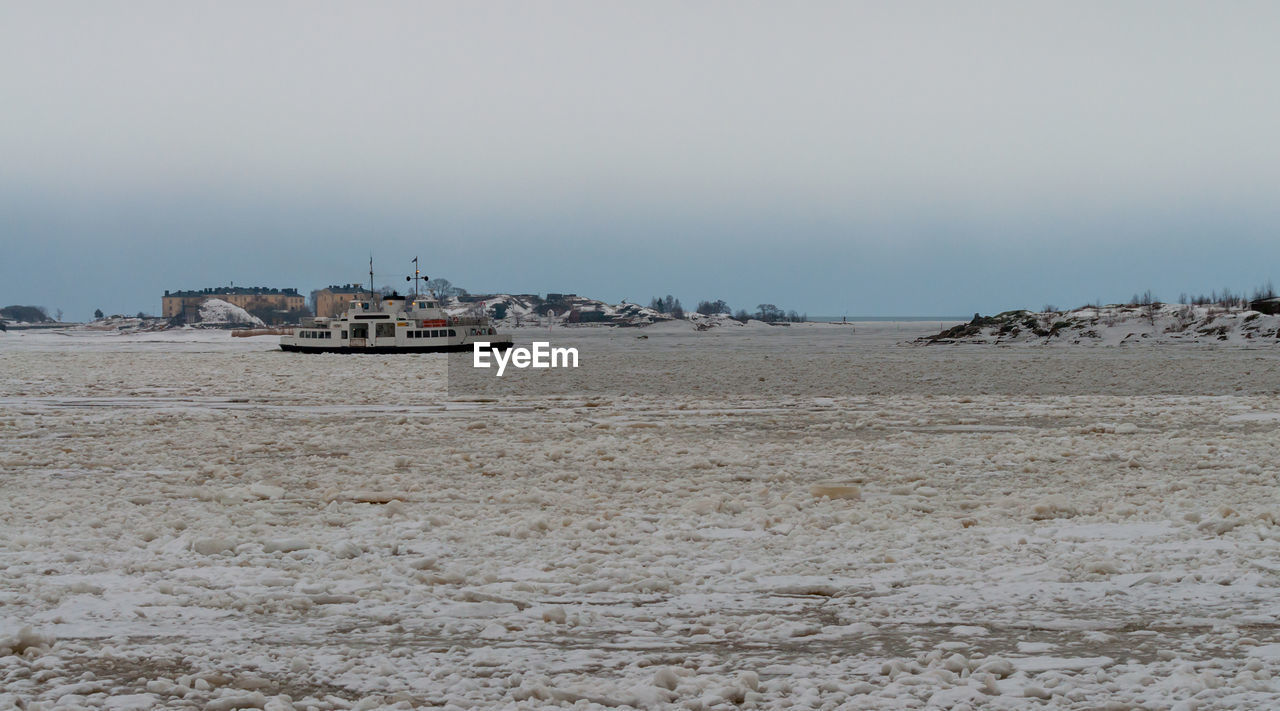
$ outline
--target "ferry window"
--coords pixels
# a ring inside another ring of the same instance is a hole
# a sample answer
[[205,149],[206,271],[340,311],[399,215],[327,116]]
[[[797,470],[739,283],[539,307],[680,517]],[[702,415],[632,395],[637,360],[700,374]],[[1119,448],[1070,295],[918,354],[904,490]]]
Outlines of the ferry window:
[[453,337],[457,335],[454,329],[448,329],[448,336]]
[[343,339],[347,339],[348,337],[348,331],[344,330],[341,333],[341,338]]
[[332,338],[332,331],[327,331],[325,333],[324,331],[324,336],[327,340]]

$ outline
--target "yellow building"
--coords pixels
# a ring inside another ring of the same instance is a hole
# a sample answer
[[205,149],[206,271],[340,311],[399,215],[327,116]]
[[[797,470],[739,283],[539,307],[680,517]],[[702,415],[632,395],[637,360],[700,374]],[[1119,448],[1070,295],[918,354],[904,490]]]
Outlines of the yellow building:
[[335,317],[346,310],[350,301],[355,298],[368,295],[368,287],[354,284],[346,285],[332,285],[323,289],[313,292],[315,315],[319,317]]
[[183,322],[190,323],[197,322],[200,305],[206,300],[217,299],[230,303],[253,313],[269,323],[279,323],[289,320],[287,312],[298,314],[305,310],[305,299],[293,288],[280,289],[260,287],[218,287],[199,290],[170,291],[166,290],[162,299],[162,316],[172,319],[177,318]]

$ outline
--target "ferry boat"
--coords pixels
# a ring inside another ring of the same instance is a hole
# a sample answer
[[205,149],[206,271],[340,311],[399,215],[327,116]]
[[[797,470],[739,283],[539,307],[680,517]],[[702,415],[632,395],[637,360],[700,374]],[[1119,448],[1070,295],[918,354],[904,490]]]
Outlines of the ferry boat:
[[511,335],[497,332],[490,318],[483,316],[452,317],[445,313],[438,298],[433,294],[416,294],[418,275],[415,268],[415,294],[407,297],[393,293],[385,296],[370,290],[366,297],[351,299],[345,312],[333,318],[321,317],[306,319],[289,335],[281,336],[280,348],[288,352],[367,354],[454,352],[474,350],[476,343],[488,343],[487,349],[504,350],[512,346]]

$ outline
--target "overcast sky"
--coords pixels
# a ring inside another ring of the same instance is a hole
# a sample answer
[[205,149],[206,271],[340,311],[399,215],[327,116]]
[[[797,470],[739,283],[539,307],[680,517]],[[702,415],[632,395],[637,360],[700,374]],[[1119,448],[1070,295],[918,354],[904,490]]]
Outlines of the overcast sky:
[[94,310],[159,312],[162,290],[228,284],[313,288],[362,278],[371,251],[383,284],[401,279],[416,254],[428,272],[475,291],[574,292],[613,301],[673,293],[686,303],[722,297],[736,307],[768,302],[814,314],[938,315],[1119,300],[1148,288],[1171,300],[1181,291],[1251,288],[1271,278],[1280,259],[1280,3],[1214,2],[421,2],[0,2],[0,304],[33,302],[84,320]]

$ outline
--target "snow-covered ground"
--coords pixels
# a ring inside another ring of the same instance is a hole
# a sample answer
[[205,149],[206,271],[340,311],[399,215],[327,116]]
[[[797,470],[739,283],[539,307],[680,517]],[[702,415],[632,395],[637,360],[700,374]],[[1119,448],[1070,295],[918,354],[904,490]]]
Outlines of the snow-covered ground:
[[[584,376],[599,386],[626,370],[626,389],[496,399],[448,397],[445,357],[297,355],[275,351],[276,337],[232,339],[226,331],[183,330],[125,336],[78,331],[0,334],[0,708],[541,708],[545,707],[915,709],[1273,708],[1280,704],[1280,464],[1280,370],[1271,352],[1229,346],[1074,349],[924,348],[901,344],[938,324],[877,324],[693,330],[687,323],[632,329],[551,329],[551,340],[581,344]],[[699,389],[668,387],[674,373]]]

